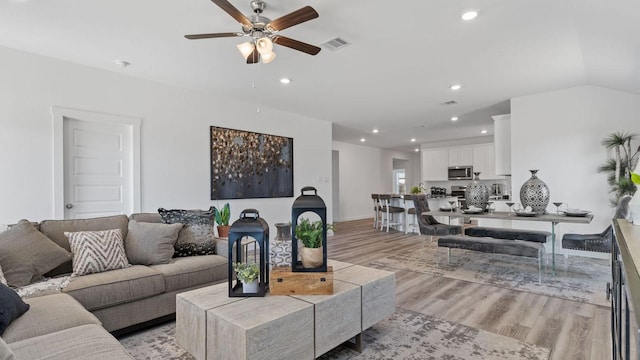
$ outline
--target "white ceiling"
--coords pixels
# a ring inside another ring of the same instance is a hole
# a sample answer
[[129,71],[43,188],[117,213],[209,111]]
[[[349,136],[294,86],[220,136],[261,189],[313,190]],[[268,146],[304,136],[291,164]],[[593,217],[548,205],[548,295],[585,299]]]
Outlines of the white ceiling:
[[[1,0],[0,5],[0,45],[185,88],[210,92],[215,96],[245,98],[250,102],[333,122],[335,140],[358,144],[361,137],[366,137],[368,146],[409,150],[416,146],[408,141],[415,136],[417,143],[479,137],[483,128],[493,133],[491,115],[510,112],[508,98],[579,85],[592,84],[637,93],[640,89],[640,0],[419,0],[397,1],[367,0],[268,0],[264,16],[274,19],[306,5],[312,5],[320,14],[319,18],[282,31],[282,35],[317,45],[339,36],[352,44],[336,52],[324,49],[315,57],[276,45],[277,58],[270,64],[246,65],[234,45],[246,41],[240,37],[186,41],[184,34],[241,31],[240,25],[209,0]],[[461,20],[460,15],[467,9],[477,9],[480,15],[470,23]],[[250,15],[249,0],[229,0],[242,13]],[[123,68],[114,64],[115,58],[131,62],[131,66]],[[282,77],[292,78],[292,84],[284,86],[277,81]],[[455,82],[464,87],[455,93],[448,88]],[[454,99],[458,105],[444,106],[439,103]],[[454,114],[461,118],[455,123],[448,120]],[[381,129],[377,135],[370,132],[373,128]]]

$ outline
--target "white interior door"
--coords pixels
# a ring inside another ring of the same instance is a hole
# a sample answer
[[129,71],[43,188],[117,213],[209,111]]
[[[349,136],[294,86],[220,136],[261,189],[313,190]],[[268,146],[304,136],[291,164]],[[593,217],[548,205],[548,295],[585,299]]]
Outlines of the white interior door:
[[126,214],[130,214],[132,209],[131,128],[124,124],[115,124],[91,122],[67,118],[64,122],[64,135],[65,211],[65,218],[69,219]]
[[127,214],[139,211],[140,204],[139,183],[139,136],[140,120],[112,115],[100,114],[69,109],[54,108],[54,214],[56,218],[72,219]]

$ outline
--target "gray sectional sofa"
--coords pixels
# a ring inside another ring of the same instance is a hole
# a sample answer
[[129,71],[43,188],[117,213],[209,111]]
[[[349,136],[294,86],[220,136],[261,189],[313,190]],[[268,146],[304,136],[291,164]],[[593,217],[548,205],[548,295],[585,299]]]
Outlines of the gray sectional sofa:
[[[216,254],[222,254],[173,258],[169,264],[148,265],[134,265],[125,268],[75,277],[62,290],[46,291],[24,301],[31,306],[29,310],[10,324],[0,339],[0,348],[4,347],[6,351],[13,351],[17,359],[131,359],[126,352],[110,332],[120,332],[159,318],[170,316],[175,313],[177,293],[225,281],[228,275],[227,244],[225,240],[216,240]],[[159,223],[163,221],[157,213],[142,213],[128,217],[124,215],[78,220],[45,220],[38,224],[39,231],[64,249],[70,250],[69,242],[63,233],[68,232],[119,229],[126,239],[130,221]],[[71,262],[67,262],[44,275],[53,276],[71,272]],[[0,360],[4,360],[2,349],[0,349]]]

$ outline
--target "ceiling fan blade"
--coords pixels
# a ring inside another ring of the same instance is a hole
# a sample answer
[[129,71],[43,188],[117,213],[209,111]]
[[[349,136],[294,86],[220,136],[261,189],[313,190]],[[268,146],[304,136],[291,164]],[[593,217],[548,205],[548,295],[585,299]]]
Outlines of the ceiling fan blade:
[[185,35],[185,38],[193,40],[196,39],[219,38],[228,37],[239,37],[244,35],[244,34],[236,32],[229,32],[227,33],[215,33],[201,34]]
[[276,44],[291,48],[311,55],[317,55],[321,50],[321,48],[316,46],[286,37],[277,35],[271,40]]
[[317,18],[320,15],[310,6],[306,6],[302,8],[281,17],[272,21],[266,25],[267,29],[271,31],[279,31],[304,22]]
[[226,0],[210,0],[214,3],[240,23],[250,28],[252,25],[251,21],[242,13],[230,3]]
[[255,47],[253,51],[247,58],[247,64],[254,64],[259,62],[260,60],[260,55],[257,49]]

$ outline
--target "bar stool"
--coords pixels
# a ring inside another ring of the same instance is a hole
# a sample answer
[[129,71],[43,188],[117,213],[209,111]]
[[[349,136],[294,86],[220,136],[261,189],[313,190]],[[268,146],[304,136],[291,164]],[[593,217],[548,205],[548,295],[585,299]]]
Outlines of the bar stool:
[[373,227],[377,229],[379,222],[379,218],[382,216],[381,211],[381,206],[378,199],[378,194],[371,194],[371,198],[373,203],[374,218],[374,222]]
[[[413,207],[413,202],[412,195],[403,195],[403,200],[405,212],[404,217],[404,226],[405,234],[408,234],[410,227],[413,232],[419,233],[419,229],[416,210],[414,206]],[[412,221],[409,223],[409,219]]]
[[393,221],[393,214],[399,214],[405,212],[404,208],[396,206],[391,206],[391,200],[392,196],[387,194],[379,194],[378,198],[381,208],[382,216],[380,230],[382,230],[386,225],[386,230],[388,233],[390,225],[402,225],[402,223],[398,221]]

